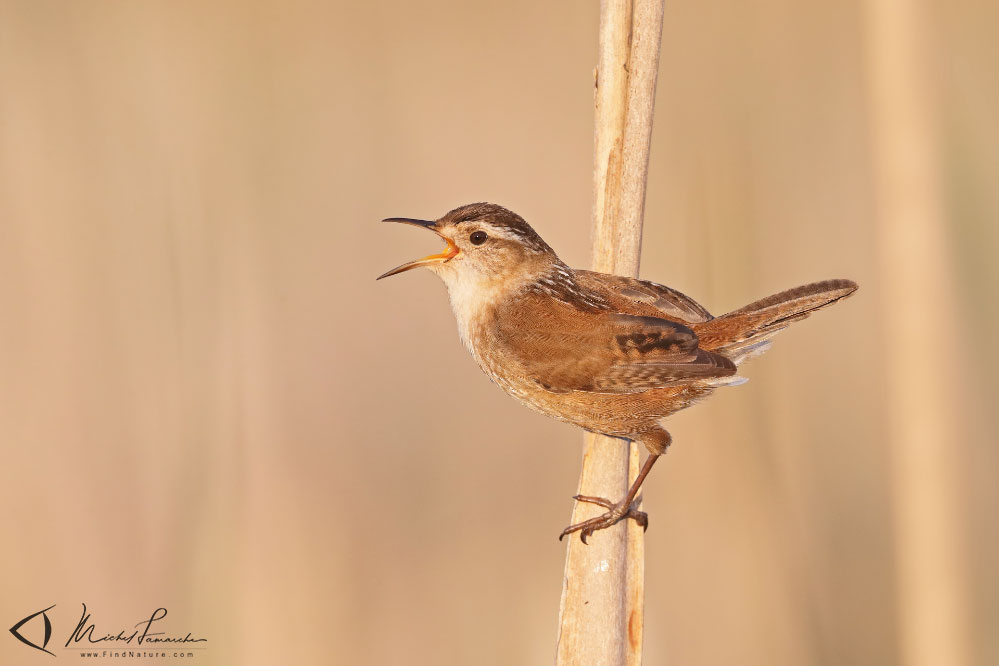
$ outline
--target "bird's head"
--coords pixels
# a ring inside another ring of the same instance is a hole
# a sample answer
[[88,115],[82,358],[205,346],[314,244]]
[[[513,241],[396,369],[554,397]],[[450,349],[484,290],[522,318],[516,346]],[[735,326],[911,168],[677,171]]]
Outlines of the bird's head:
[[443,252],[403,264],[381,275],[379,279],[422,266],[429,268],[443,279],[449,290],[457,285],[498,286],[545,273],[558,259],[554,252],[522,217],[496,204],[478,203],[459,207],[434,221],[405,218],[387,218],[385,222],[397,222],[423,227],[434,232],[447,243]]

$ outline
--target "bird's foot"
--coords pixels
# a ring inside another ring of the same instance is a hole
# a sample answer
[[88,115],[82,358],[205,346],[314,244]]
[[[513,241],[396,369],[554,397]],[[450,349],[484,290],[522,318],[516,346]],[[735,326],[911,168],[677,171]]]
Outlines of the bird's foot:
[[614,503],[604,498],[580,495],[575,495],[574,500],[591,503],[607,508],[608,511],[594,518],[571,525],[564,529],[559,537],[560,542],[567,534],[579,531],[581,540],[586,545],[588,537],[598,530],[608,528],[624,518],[632,518],[646,530],[648,526],[648,517],[646,513],[636,509],[634,503],[626,505],[622,502]]

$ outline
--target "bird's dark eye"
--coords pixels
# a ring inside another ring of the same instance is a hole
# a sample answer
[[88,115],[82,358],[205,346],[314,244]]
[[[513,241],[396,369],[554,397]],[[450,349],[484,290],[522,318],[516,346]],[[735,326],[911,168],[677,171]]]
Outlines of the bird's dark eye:
[[483,231],[479,230],[472,233],[469,238],[470,242],[474,245],[480,245],[484,243],[487,239],[487,234]]

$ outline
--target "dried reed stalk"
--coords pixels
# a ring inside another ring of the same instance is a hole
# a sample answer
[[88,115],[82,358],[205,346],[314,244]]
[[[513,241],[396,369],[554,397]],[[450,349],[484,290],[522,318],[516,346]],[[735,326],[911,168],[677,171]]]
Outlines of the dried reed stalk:
[[[664,0],[602,0],[601,5],[598,66],[595,75],[595,99],[593,245],[593,270],[632,276],[638,275],[647,174],[664,6]],[[569,536],[564,574],[556,661],[559,666],[605,664],[609,666],[640,665],[644,619],[644,536],[641,528],[629,519],[593,535],[585,546],[576,533]],[[638,445],[617,439],[586,434],[578,493],[618,499],[624,496],[639,467]],[[572,516],[573,523],[593,517],[604,509],[592,504],[576,503]]]
[[953,356],[925,353],[941,340],[958,340],[947,245],[943,185],[936,151],[931,36],[933,15],[924,3],[912,0],[873,0],[865,5],[869,42],[869,53],[873,171],[878,217],[882,329],[889,337],[884,343],[887,377],[892,379],[887,397],[895,538],[900,663],[907,666],[962,665],[970,663],[968,592],[963,573],[966,567],[957,463],[962,450],[956,441],[960,427],[956,398]]

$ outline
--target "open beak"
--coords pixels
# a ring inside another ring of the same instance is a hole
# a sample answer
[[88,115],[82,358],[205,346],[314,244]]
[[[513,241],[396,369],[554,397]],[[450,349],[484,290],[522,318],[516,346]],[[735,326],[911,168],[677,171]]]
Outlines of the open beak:
[[[443,252],[406,263],[388,271],[377,278],[377,280],[416,268],[446,262],[459,254],[459,249],[452,240],[441,236],[446,241],[447,246]],[[386,218],[382,222],[395,222],[408,224],[425,228],[437,233],[436,222],[409,218]]]

